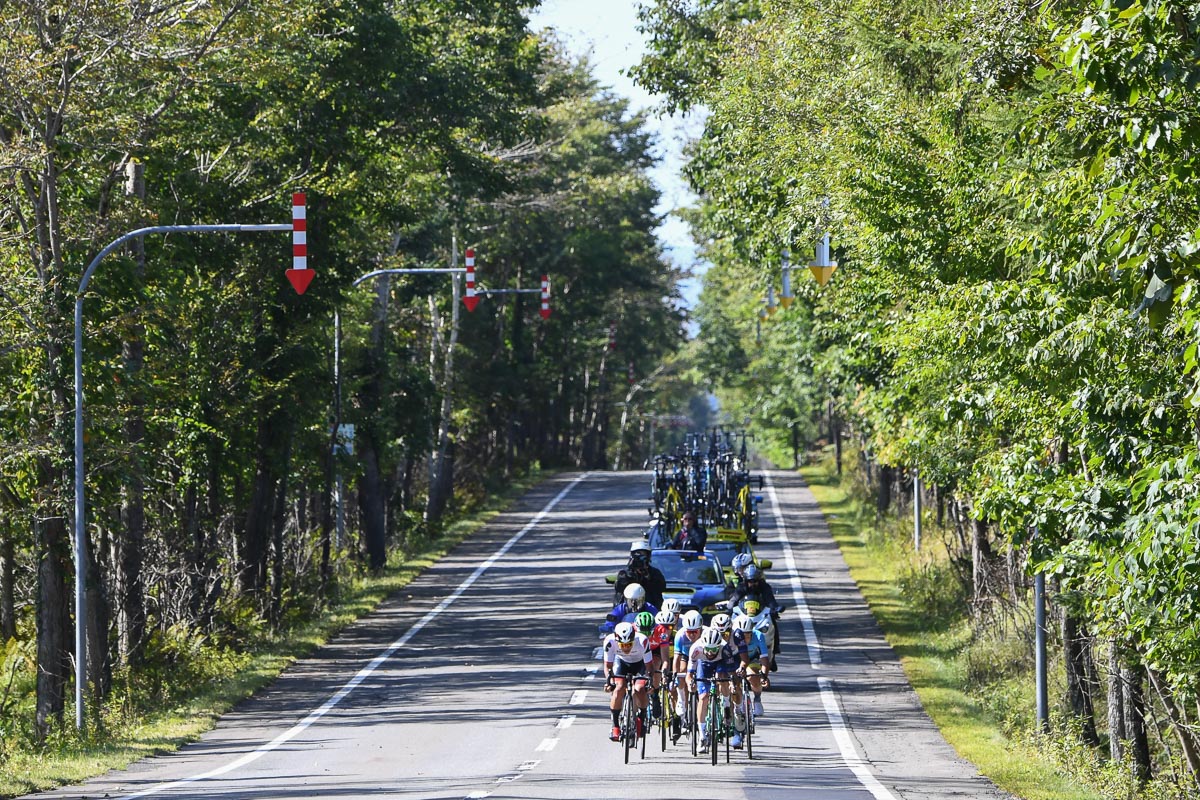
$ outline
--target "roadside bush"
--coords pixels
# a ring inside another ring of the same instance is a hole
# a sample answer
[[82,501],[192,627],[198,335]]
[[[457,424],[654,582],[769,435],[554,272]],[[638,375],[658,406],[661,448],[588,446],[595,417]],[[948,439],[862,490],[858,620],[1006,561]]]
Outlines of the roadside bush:
[[901,574],[898,581],[899,590],[906,603],[921,613],[920,617],[926,630],[940,630],[966,617],[968,607],[968,592],[951,565],[944,562],[932,562],[908,567]]

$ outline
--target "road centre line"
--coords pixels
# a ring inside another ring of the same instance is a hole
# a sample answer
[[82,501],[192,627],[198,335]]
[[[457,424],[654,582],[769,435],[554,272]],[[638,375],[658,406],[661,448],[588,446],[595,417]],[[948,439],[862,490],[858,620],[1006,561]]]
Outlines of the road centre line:
[[896,796],[880,783],[870,771],[865,761],[859,754],[854,745],[835,694],[832,680],[822,676],[818,680],[823,704],[843,760],[859,781],[877,800],[897,800]]
[[576,485],[592,474],[586,471],[572,480],[518,532],[486,560],[448,596],[364,667],[349,681],[318,708],[311,712],[302,720],[267,743],[247,753],[240,758],[221,767],[190,777],[159,784],[138,792],[123,796],[120,800],[133,800],[226,774],[255,761],[296,737],[334,708],[417,633],[453,603],[532,529],[539,524]]
[[789,575],[793,597],[804,631],[810,663],[813,668],[819,668],[821,663],[821,646],[816,633],[812,615],[805,598],[796,563],[787,533],[787,527],[772,480],[767,486],[768,493],[779,532],[779,537]]

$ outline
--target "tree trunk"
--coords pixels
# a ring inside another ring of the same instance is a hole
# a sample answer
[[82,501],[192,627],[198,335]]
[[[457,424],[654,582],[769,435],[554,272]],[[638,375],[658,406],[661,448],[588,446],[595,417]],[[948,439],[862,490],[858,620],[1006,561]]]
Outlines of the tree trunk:
[[363,535],[369,564],[372,570],[381,570],[386,562],[386,525],[384,503],[384,498],[378,453],[373,435],[361,437],[361,462],[363,471],[359,485]]
[[1107,664],[1107,717],[1109,732],[1109,746],[1110,758],[1114,761],[1121,761],[1124,755],[1124,747],[1128,737],[1126,727],[1126,713],[1124,707],[1125,694],[1122,684],[1123,673],[1121,667],[1121,657],[1118,643],[1115,639],[1109,641]]
[[286,525],[288,474],[290,467],[291,439],[289,430],[284,446],[284,452],[281,461],[271,522],[272,534],[272,579],[271,618],[273,623],[277,625],[282,616],[284,571],[284,529]]
[[111,613],[110,604],[96,552],[88,536],[84,538],[84,555],[86,575],[87,617],[85,630],[86,642],[87,672],[91,685],[89,689],[90,698],[89,705],[94,719],[99,719],[98,711],[111,686],[111,662],[108,643],[108,632]]
[[[49,733],[51,721],[61,722],[64,709],[67,677],[71,671],[71,650],[68,645],[70,623],[68,577],[70,560],[66,521],[60,513],[38,519],[35,524],[38,553],[37,654],[36,728],[40,739]],[[50,467],[47,459],[41,459],[42,480],[45,485]],[[42,508],[50,508],[49,503],[43,501]]]
[[[448,462],[452,431],[453,394],[455,385],[454,356],[460,327],[458,278],[454,277],[452,281],[452,299],[450,333],[445,347],[441,386],[442,399],[434,450],[430,458],[429,490],[425,514],[425,520],[437,526],[453,493],[453,471]],[[439,321],[435,302],[431,296],[430,301],[431,316],[436,325]],[[453,243],[452,265],[457,263],[457,238]]]
[[1073,716],[1080,725],[1082,738],[1089,745],[1096,746],[1099,742],[1095,724],[1094,708],[1088,680],[1090,654],[1089,647],[1090,640],[1082,624],[1070,610],[1064,610],[1062,618],[1062,636],[1067,677],[1067,703]]
[[14,565],[15,551],[12,524],[6,519],[0,526],[0,584],[0,644],[16,637]]
[[[144,357],[145,328],[142,320],[142,288],[145,272],[145,251],[143,238],[135,238],[131,244],[135,261],[134,284],[137,300],[134,308],[129,310],[132,320],[128,338],[121,342],[129,409],[125,422],[125,439],[130,449],[130,460],[123,486],[120,517],[124,534],[115,538],[119,571],[118,590],[118,653],[124,663],[135,664],[140,661],[145,635],[145,619],[143,557],[145,533],[143,444],[145,435],[145,398],[140,386]],[[126,194],[144,202],[145,188],[142,164],[131,160],[127,166]]]
[[1152,776],[1151,758],[1149,747],[1144,691],[1145,679],[1145,668],[1139,664],[1135,665],[1121,664],[1121,684],[1123,692],[1124,729],[1128,739],[1128,751],[1134,778],[1140,783],[1148,782]]
[[896,469],[891,466],[882,466],[879,470],[879,481],[876,496],[876,519],[882,518],[888,511],[892,502],[892,492]]
[[988,528],[987,521],[971,519],[972,530],[971,545],[972,561],[973,601],[977,611],[984,609],[990,600],[988,585],[989,567],[993,554],[988,537]]
[[1146,672],[1155,691],[1161,701],[1183,750],[1188,769],[1193,782],[1200,773],[1200,746],[1193,731],[1185,724],[1183,716],[1170,693],[1168,687],[1164,686],[1159,676],[1152,670],[1147,669]]

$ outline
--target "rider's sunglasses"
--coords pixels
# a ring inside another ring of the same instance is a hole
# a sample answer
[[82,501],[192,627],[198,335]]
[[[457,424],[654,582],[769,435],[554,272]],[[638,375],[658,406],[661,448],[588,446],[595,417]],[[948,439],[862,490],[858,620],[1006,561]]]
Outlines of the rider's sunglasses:
[[706,654],[711,655],[715,655],[720,651],[721,647],[705,647],[704,650]]
[[634,642],[618,642],[618,646],[623,649],[630,649]]

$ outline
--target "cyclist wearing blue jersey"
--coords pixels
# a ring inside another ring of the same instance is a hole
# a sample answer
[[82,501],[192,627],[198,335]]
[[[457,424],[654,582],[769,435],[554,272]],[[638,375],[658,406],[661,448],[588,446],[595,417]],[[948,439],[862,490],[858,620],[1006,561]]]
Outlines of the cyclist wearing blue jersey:
[[747,654],[750,661],[747,668],[747,676],[754,696],[753,709],[754,716],[761,716],[765,713],[760,699],[765,683],[769,683],[767,676],[770,665],[770,652],[763,633],[756,629],[752,618],[745,615],[738,615],[733,621],[732,625],[734,633],[741,633],[747,643]]
[[683,614],[680,622],[681,628],[675,638],[673,671],[676,677],[677,717],[684,721],[687,717],[689,685],[683,678],[687,673],[691,649],[699,640],[704,627],[701,613],[696,610],[691,610]]
[[[687,669],[690,688],[698,693],[698,704],[697,713],[700,720],[701,752],[708,751],[707,726],[707,714],[714,687],[721,694],[723,713],[728,715],[731,695],[739,691],[728,679],[735,673],[741,674],[741,667],[737,653],[733,645],[726,641],[720,632],[711,627],[704,630],[697,643],[692,646]],[[738,730],[729,743],[735,748],[742,747],[742,735]],[[740,699],[740,693],[732,699]]]

